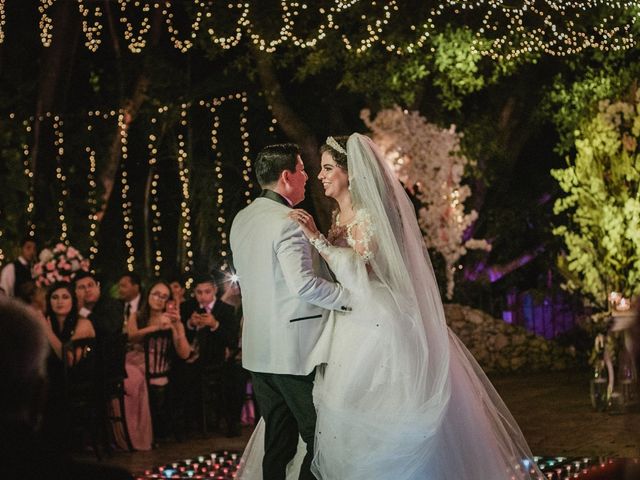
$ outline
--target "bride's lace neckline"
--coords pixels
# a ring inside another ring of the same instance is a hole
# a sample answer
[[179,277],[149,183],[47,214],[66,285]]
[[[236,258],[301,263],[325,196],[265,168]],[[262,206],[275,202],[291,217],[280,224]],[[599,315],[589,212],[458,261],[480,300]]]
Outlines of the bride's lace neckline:
[[[338,209],[334,211],[332,217],[333,219],[332,224],[327,236],[328,241],[335,246],[351,247],[367,262],[373,258],[373,253],[370,248],[370,244],[373,234],[373,227],[368,212],[363,209],[359,209],[349,221],[343,224],[340,222]],[[354,234],[353,229],[359,228],[357,238],[354,238]]]
[[356,211],[353,215],[350,219],[350,220],[344,223],[341,223],[340,218],[340,212],[336,210],[334,213],[333,218],[333,222],[336,226],[341,227],[345,227],[345,228],[352,224],[356,222],[358,216]]
[[332,221],[331,226],[328,232],[327,238],[330,243],[334,245],[341,243],[345,244],[346,247],[347,231],[347,225],[341,225],[339,222],[339,214],[338,210],[335,210],[332,215]]

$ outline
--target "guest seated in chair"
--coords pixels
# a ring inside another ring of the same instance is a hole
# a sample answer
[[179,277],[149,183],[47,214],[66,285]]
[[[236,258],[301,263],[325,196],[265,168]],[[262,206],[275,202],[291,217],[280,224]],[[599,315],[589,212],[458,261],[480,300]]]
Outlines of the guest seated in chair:
[[184,279],[180,276],[174,276],[169,282],[169,284],[171,291],[172,300],[179,306],[186,301],[185,294],[186,292]]
[[[230,351],[236,349],[239,326],[232,306],[217,299],[218,285],[215,276],[208,274],[202,274],[195,277],[194,297],[181,305],[180,311],[193,352],[186,362],[178,362],[174,371],[176,382],[180,387],[176,389],[181,395],[176,400],[176,408],[185,418],[186,428],[190,429],[202,427],[206,430],[206,418],[208,412],[206,408],[206,399],[203,395],[212,394],[218,400],[213,407],[217,410],[216,421],[227,417],[225,411],[226,405],[220,396],[225,394],[223,386],[224,381],[222,377],[215,391],[210,391],[203,375],[207,369],[211,371],[218,370],[220,376],[224,375],[225,356],[229,357]],[[227,433],[238,433],[235,427],[227,425],[232,432]],[[193,388],[197,385],[203,388]]]
[[46,316],[41,316],[50,346],[57,357],[61,358],[63,344],[70,340],[81,338],[90,338],[95,337],[95,332],[93,326],[90,321],[86,318],[79,317],[77,306],[77,300],[75,294],[75,290],[70,282],[55,282],[48,290],[46,296]]
[[78,301],[78,311],[80,316],[90,319],[96,333],[96,338],[99,343],[114,337],[123,332],[123,326],[124,320],[122,306],[118,301],[108,296],[102,294],[100,283],[92,272],[81,270],[76,273],[74,280],[75,290]]
[[69,438],[65,428],[69,423],[68,400],[65,396],[64,369],[62,354],[64,344],[72,340],[83,338],[94,338],[95,334],[92,324],[88,319],[78,317],[77,302],[73,286],[67,282],[57,282],[50,286],[46,294],[45,306],[45,314],[33,309],[34,314],[40,321],[43,326],[50,348],[50,353],[48,359],[49,385],[49,392],[47,404],[47,421],[43,427],[45,434],[51,437],[52,442],[65,442]]
[[[134,448],[141,450],[150,450],[153,437],[151,414],[145,374],[144,341],[145,335],[163,330],[171,333],[173,349],[179,358],[185,359],[191,354],[191,348],[186,338],[184,326],[181,321],[175,303],[169,302],[170,292],[168,285],[163,282],[157,282],[151,286],[140,310],[136,313],[132,313],[127,323],[128,337],[131,344],[131,351],[127,352],[126,362],[127,378],[125,382],[125,389],[127,393],[125,400],[125,409],[129,431]],[[151,405],[158,411],[162,410],[163,402],[159,399],[156,405]],[[153,383],[162,388],[168,383],[168,379]],[[158,432],[159,425],[154,424],[156,434],[164,432]]]
[[133,478],[125,471],[111,466],[84,464],[73,461],[59,445],[42,436],[40,429],[43,417],[47,386],[46,364],[51,350],[42,321],[37,319],[32,311],[14,300],[0,296],[0,368],[5,384],[10,388],[11,394],[0,395],[0,464],[2,468],[2,478],[17,478],[25,480],[33,480],[45,478],[55,480],[77,480],[81,479],[104,480],[116,480]]

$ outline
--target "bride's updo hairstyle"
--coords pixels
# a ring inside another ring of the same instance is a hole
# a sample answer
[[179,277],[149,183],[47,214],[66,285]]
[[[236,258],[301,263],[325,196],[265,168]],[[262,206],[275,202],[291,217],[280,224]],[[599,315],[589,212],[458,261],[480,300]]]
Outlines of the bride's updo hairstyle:
[[[328,142],[324,144],[320,147],[320,153],[321,155],[328,152],[340,168],[345,171],[348,171],[347,159],[347,155],[346,155],[348,136],[337,136],[335,137],[328,137]],[[330,139],[337,143],[339,147],[343,150],[342,152],[337,149],[335,145],[330,145],[333,143]]]

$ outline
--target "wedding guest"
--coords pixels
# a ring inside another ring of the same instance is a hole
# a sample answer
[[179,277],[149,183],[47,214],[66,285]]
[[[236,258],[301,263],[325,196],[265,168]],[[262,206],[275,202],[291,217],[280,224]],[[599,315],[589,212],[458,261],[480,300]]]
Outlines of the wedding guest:
[[[157,434],[162,433],[161,420],[164,415],[164,388],[169,382],[168,378],[152,380],[153,390],[148,393],[145,378],[144,337],[148,334],[162,330],[166,330],[171,332],[173,350],[178,357],[184,359],[189,356],[191,349],[187,341],[183,324],[180,320],[178,310],[174,303],[168,302],[170,298],[170,290],[167,284],[161,281],[152,285],[140,310],[130,316],[127,326],[129,339],[133,348],[127,353],[126,360],[127,379],[125,381],[125,408],[130,435],[134,448],[139,450],[150,449],[154,430]],[[153,396],[150,406],[149,393]],[[154,413],[155,421],[152,421],[151,413]]]
[[139,275],[133,272],[128,272],[120,276],[118,283],[118,288],[119,298],[123,303],[123,312],[125,325],[128,321],[128,319],[132,313],[136,313],[138,311],[141,298],[141,279]]
[[7,296],[16,297],[20,287],[24,284],[33,280],[31,269],[33,263],[36,259],[37,251],[37,247],[35,239],[30,236],[22,238],[20,245],[20,254],[17,259],[7,264],[2,270],[0,274],[0,288]]
[[248,372],[242,368],[240,341],[241,323],[242,318],[241,295],[239,285],[235,276],[227,274],[220,286],[222,292],[219,301],[232,307],[234,327],[228,329],[227,339],[225,349],[224,362],[221,369],[221,387],[222,391],[221,400],[221,408],[226,424],[226,436],[231,437],[240,436],[241,417],[246,391],[246,384],[249,378]]
[[[237,347],[237,332],[239,327],[234,315],[232,306],[217,300],[218,286],[215,277],[209,274],[197,275],[194,281],[194,297],[183,303],[180,308],[180,315],[186,327],[187,337],[194,353],[184,362],[179,362],[174,371],[176,382],[183,387],[175,389],[181,393],[181,397],[176,399],[179,409],[184,415],[187,428],[193,428],[197,424],[206,420],[202,418],[202,388],[187,388],[188,385],[201,385],[203,380],[203,370],[207,367],[220,369],[220,373],[224,374],[223,365],[225,361],[225,352]],[[218,407],[222,417],[228,418],[223,401]],[[228,433],[236,433],[237,429],[228,425]]]
[[124,320],[121,306],[117,301],[106,295],[102,295],[100,284],[93,273],[81,270],[76,273],[74,279],[75,291],[77,298],[79,315],[84,318],[88,318],[93,325],[97,338],[99,342],[115,336],[123,332],[123,328]]
[[77,480],[81,479],[108,480],[130,479],[131,475],[121,469],[104,465],[83,464],[72,460],[65,451],[60,449],[60,445],[49,442],[43,437],[40,428],[43,419],[47,385],[46,366],[50,348],[42,321],[38,321],[32,310],[9,298],[0,298],[0,328],[3,333],[0,337],[0,369],[3,373],[3,381],[11,387],[11,394],[0,395],[0,462],[3,478],[19,478],[25,480],[33,480],[45,478],[53,480]]
[[50,346],[50,354],[48,360],[49,384],[49,393],[47,401],[47,414],[43,430],[52,442],[63,443],[68,441],[69,433],[65,431],[69,423],[69,413],[67,409],[67,400],[65,396],[64,373],[64,366],[62,357],[63,347],[66,342],[76,339],[96,337],[93,327],[89,319],[78,317],[77,304],[74,288],[67,282],[57,282],[50,286],[46,294],[46,313],[35,313],[44,327],[45,333]]
[[63,344],[70,340],[82,338],[88,338],[95,337],[95,332],[92,324],[87,318],[79,317],[77,306],[77,300],[74,289],[71,283],[67,282],[57,282],[50,286],[46,295],[46,312],[43,318],[47,338],[51,347],[57,358],[61,358]]
[[46,299],[47,291],[46,287],[38,286],[35,281],[31,280],[21,284],[16,291],[16,297],[34,309],[34,311],[43,314],[46,312]]
[[185,286],[184,281],[181,277],[177,276],[170,280],[169,285],[171,292],[171,296],[175,303],[179,306],[186,301],[185,296],[186,290]]

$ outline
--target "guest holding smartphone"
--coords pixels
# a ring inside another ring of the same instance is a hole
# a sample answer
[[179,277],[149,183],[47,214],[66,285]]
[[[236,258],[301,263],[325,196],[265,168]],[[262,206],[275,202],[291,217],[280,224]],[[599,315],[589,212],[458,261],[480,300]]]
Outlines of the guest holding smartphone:
[[[191,350],[185,334],[184,326],[181,321],[175,303],[169,303],[170,293],[169,285],[161,281],[155,283],[151,286],[140,310],[131,314],[127,322],[127,326],[130,349],[126,357],[126,365],[127,377],[125,381],[125,408],[130,437],[135,450],[150,450],[153,439],[153,432],[149,398],[145,377],[144,340],[145,335],[162,330],[171,331],[172,343],[175,352],[179,358],[187,358]],[[156,382],[158,387],[162,387],[170,382],[165,378]],[[124,442],[120,438],[117,443],[121,446]]]
[[[203,396],[210,393],[203,381],[204,370],[221,369],[225,361],[225,352],[231,345],[236,346],[232,337],[240,330],[231,306],[217,299],[218,287],[215,277],[209,274],[202,274],[195,277],[193,293],[194,297],[184,302],[180,308],[181,315],[192,350],[191,356],[184,362],[178,362],[174,371],[176,382],[184,387],[175,389],[180,393],[175,398],[174,404],[183,415],[186,430],[198,430],[206,420],[203,416],[208,416],[203,407]],[[224,401],[213,407],[217,411],[216,422],[226,415],[222,412]],[[221,398],[226,392],[220,391],[217,397]]]

